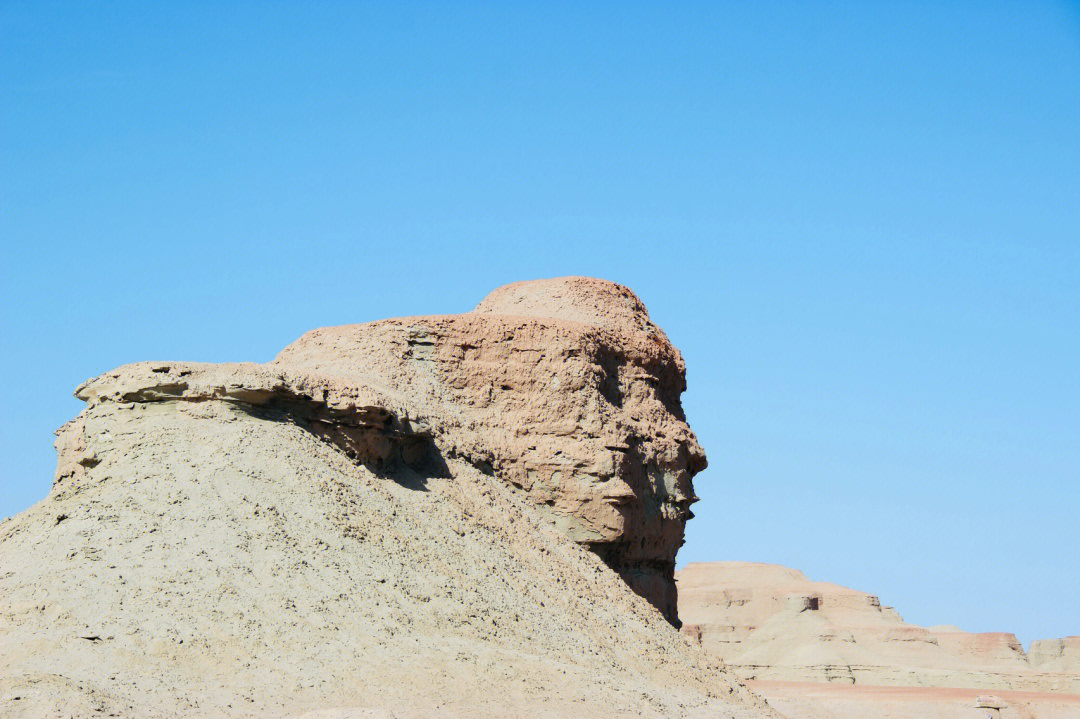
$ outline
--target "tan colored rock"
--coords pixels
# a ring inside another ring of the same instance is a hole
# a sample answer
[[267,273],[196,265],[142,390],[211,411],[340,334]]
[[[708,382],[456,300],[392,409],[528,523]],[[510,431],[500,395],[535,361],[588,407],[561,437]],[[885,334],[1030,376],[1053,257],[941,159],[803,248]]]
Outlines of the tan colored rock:
[[1014,634],[1008,633],[972,633],[960,631],[940,631],[933,634],[939,646],[950,654],[963,658],[970,667],[986,667],[996,669],[1013,667],[1019,669],[1027,668],[1028,660],[1022,646]]
[[104,374],[77,390],[88,407],[58,432],[58,477],[49,498],[0,525],[0,716],[484,717],[775,717],[603,563],[617,568],[633,588],[674,617],[671,568],[693,496],[690,480],[705,460],[681,414],[682,360],[625,287],[574,277],[503,289],[470,314],[386,321],[310,332],[268,364],[139,363]]
[[971,634],[950,626],[925,628],[905,623],[895,610],[881,606],[876,596],[832,584],[810,581],[800,572],[780,566],[739,562],[690,564],[677,574],[684,633],[723,661],[744,679],[791,682],[822,682],[882,686],[928,686],[1080,693],[1080,669],[1066,658],[1074,644],[1068,639],[1034,644],[1029,658],[1014,635],[1002,633]]
[[1060,639],[1050,639],[1033,641],[1027,654],[1030,665],[1048,671],[1080,673],[1080,636],[1070,636]]
[[975,702],[975,708],[995,709],[998,710],[1008,707],[1004,700],[997,696],[993,695],[977,695]]
[[445,455],[462,457],[515,486],[548,511],[569,536],[592,547],[638,591],[677,623],[673,564],[694,497],[691,478],[706,466],[705,456],[686,423],[679,399],[685,388],[684,361],[662,331],[651,322],[642,302],[627,288],[601,280],[575,277],[514,284],[497,290],[468,314],[409,318],[313,330],[282,351],[270,366],[376,389],[411,420],[422,424]]

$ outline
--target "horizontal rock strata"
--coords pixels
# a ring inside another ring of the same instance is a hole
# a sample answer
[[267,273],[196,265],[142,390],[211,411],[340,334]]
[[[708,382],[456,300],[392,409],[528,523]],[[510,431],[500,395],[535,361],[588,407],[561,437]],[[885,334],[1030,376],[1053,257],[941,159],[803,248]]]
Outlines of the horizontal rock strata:
[[683,632],[746,679],[797,682],[823,682],[883,686],[927,686],[1080,693],[1080,638],[1034,642],[1027,654],[1014,635],[1005,633],[968,633],[950,625],[926,628],[905,623],[894,609],[882,606],[876,596],[833,584],[809,581],[802,572],[774,565],[737,562],[690,564],[677,574]]

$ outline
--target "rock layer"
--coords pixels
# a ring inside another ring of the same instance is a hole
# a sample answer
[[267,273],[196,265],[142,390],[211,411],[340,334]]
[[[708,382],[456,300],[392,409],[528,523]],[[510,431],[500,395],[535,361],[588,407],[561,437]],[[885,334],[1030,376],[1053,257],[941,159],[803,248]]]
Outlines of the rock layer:
[[882,606],[876,596],[834,584],[809,581],[802,572],[774,565],[734,562],[690,564],[677,574],[684,633],[746,679],[795,682],[824,682],[880,686],[927,686],[1080,693],[1080,638],[1035,642],[1027,654],[1014,635],[1005,633],[968,633],[951,626],[925,628],[905,623],[894,609]]
[[59,432],[57,477],[48,499],[0,525],[0,710],[4,716],[86,715],[155,716],[286,716],[342,708],[341,716],[774,716],[704,654],[684,641],[665,619],[674,619],[673,563],[693,496],[691,478],[705,460],[680,411],[683,361],[628,289],[600,281],[572,278],[504,288],[466,315],[400,319],[310,332],[268,364],[140,363],[106,373],[77,389],[88,408]]

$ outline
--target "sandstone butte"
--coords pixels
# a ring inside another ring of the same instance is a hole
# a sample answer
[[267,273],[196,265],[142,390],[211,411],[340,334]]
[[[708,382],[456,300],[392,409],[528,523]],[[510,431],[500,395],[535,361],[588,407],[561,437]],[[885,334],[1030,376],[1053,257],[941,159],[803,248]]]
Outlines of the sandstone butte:
[[922,627],[905,623],[895,609],[883,606],[875,595],[830,583],[810,581],[802,572],[781,566],[743,562],[691,563],[676,574],[683,633],[767,697],[783,714],[830,717],[865,716],[888,717],[1080,717],[1080,636],[1032,642],[1027,653],[1014,635],[1005,633],[967,633],[954,626]]
[[266,364],[138,363],[107,372],[77,388],[86,409],[57,432],[58,469],[48,498],[0,525],[0,715],[7,717],[483,717],[775,717],[775,712],[678,631],[674,563],[694,497],[692,479],[706,460],[681,411],[684,361],[632,291],[587,277],[518,283],[496,290],[468,314],[397,319],[310,331]]

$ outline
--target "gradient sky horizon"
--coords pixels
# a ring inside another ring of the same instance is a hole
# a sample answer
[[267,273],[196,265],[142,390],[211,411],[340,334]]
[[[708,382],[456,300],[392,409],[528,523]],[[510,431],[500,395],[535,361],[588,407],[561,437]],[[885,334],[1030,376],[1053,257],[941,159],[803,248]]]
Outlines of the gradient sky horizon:
[[9,516],[46,497],[55,465],[52,431],[81,411],[74,386],[117,365],[140,360],[265,361],[307,329],[395,316],[468,311],[495,286],[528,278],[589,274],[629,285],[684,354],[688,367],[687,416],[710,456],[680,562],[736,559],[778,563],[876,594],[913,623],[1016,633],[1022,641],[1080,633],[1080,5],[1066,2],[972,3],[31,3],[0,2],[0,222],[4,343],[0,347],[0,515]]

